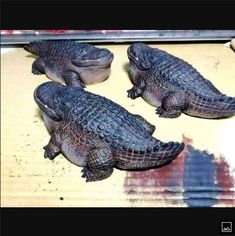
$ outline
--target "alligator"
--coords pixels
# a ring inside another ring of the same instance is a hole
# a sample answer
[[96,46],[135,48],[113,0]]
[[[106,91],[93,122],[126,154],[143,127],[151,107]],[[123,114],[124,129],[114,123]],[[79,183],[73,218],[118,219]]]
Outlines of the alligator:
[[99,83],[107,79],[110,73],[110,67],[114,57],[112,52],[107,49],[103,48],[98,48],[86,43],[79,43],[75,41],[69,40],[61,40],[54,41],[36,41],[26,45],[24,47],[25,50],[39,57],[33,62],[32,67],[32,73],[36,75],[45,74],[50,79],[54,81],[64,83],[68,85],[73,85],[81,87],[85,87],[85,85],[89,85]]
[[171,118],[175,118],[180,116],[182,112],[185,114],[196,117],[212,119],[213,118],[223,118],[231,116],[235,114],[235,97],[228,96],[220,92],[210,81],[206,79],[191,65],[185,61],[170,54],[165,51],[156,48],[152,48],[144,43],[134,43],[128,48],[127,52],[130,63],[130,76],[134,86],[128,91],[128,97],[134,99],[141,96],[148,103],[156,108],[156,113],[160,117]]
[[111,176],[114,168],[122,170],[144,170],[159,167],[168,164],[178,156],[183,150],[185,146],[184,143],[174,142],[163,142],[156,139],[152,135],[155,130],[155,126],[151,124],[141,116],[129,113],[126,109],[106,98],[86,91],[82,88],[75,86],[67,86],[57,82],[50,81],[42,84],[37,87],[34,92],[34,99],[42,112],[44,121],[47,128],[51,135],[50,141],[44,148],[44,157],[52,160],[61,153],[71,162],[78,166],[85,167],[82,169],[83,175],[87,182],[101,180]]

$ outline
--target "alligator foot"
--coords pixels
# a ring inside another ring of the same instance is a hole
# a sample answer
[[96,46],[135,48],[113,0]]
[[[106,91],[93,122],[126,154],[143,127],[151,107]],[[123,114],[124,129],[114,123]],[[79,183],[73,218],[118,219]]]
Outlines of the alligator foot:
[[77,73],[73,71],[66,71],[63,76],[65,81],[66,85],[70,86],[74,86],[82,88],[85,88],[85,84],[82,81]]
[[128,98],[135,99],[141,95],[141,91],[140,90],[135,88],[136,87],[131,88],[133,89],[127,90],[128,96]]
[[82,177],[86,178],[86,182],[102,180],[108,177],[112,174],[114,165],[115,164],[115,160],[113,157],[112,152],[109,147],[98,147],[96,148],[91,150],[89,154],[87,165],[88,166],[84,167],[82,171],[83,173]]
[[86,178],[86,182],[96,181],[104,179],[108,177],[112,174],[113,170],[113,168],[105,171],[101,170],[97,170],[93,171],[90,170],[86,167],[84,167],[81,172],[83,173],[82,176],[84,178]]
[[60,151],[56,151],[52,149],[50,145],[47,145],[42,148],[45,150],[44,155],[44,157],[49,159],[52,160],[58,155],[60,154]]
[[43,74],[43,73],[39,71],[36,67],[32,67],[32,73],[35,75],[39,75]]
[[156,113],[157,115],[158,113],[159,117],[168,118],[176,118],[180,116],[181,115],[181,111],[177,110],[173,110],[167,111],[162,108],[163,107],[159,107],[156,109]]
[[48,159],[52,160],[61,153],[60,143],[58,141],[57,137],[54,132],[51,136],[49,143],[45,146],[42,148],[45,150],[44,155],[45,158],[50,158]]
[[45,73],[45,64],[43,60],[38,58],[38,59],[35,60],[32,65],[32,73],[36,75],[40,75]]

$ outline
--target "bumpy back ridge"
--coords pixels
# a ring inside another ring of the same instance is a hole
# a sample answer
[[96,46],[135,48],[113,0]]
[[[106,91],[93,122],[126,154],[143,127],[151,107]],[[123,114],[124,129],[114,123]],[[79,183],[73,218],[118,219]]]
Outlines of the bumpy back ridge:
[[157,57],[159,54],[159,60],[156,60],[153,69],[155,71],[153,72],[160,76],[155,78],[158,82],[158,80],[163,80],[167,83],[178,86],[183,90],[188,90],[193,93],[203,97],[206,95],[206,97],[211,97],[215,98],[220,99],[223,95],[210,81],[206,79],[191,65],[187,62],[166,52],[162,50],[157,49],[155,51]]
[[66,93],[67,98],[65,100],[69,99],[71,105],[65,113],[67,115],[66,119],[70,122],[72,122],[76,125],[81,126],[88,131],[94,133],[99,136],[103,138],[108,142],[112,143],[113,147],[119,147],[141,150],[141,147],[145,141],[154,145],[156,142],[150,134],[146,130],[143,126],[141,126],[134,115],[130,113],[122,107],[108,99],[104,97],[87,92],[83,90],[77,90],[76,88],[68,87],[67,90],[71,90],[75,89],[75,91]]

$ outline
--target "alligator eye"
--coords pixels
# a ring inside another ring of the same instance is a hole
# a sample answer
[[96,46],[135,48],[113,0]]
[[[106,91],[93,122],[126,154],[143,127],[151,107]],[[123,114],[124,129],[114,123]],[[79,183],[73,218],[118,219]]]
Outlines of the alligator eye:
[[84,49],[82,49],[81,52],[82,55],[86,54],[86,50]]

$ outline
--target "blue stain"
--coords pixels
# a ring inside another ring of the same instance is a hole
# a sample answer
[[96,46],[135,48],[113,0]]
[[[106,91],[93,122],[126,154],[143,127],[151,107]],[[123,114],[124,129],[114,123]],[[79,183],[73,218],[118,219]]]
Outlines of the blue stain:
[[183,179],[184,193],[183,191],[184,202],[190,207],[210,207],[217,203],[217,196],[220,191],[220,187],[215,183],[217,171],[218,167],[215,161],[213,154],[209,154],[205,151],[197,150],[190,146],[188,148],[189,153],[186,154],[184,162],[184,172]]

